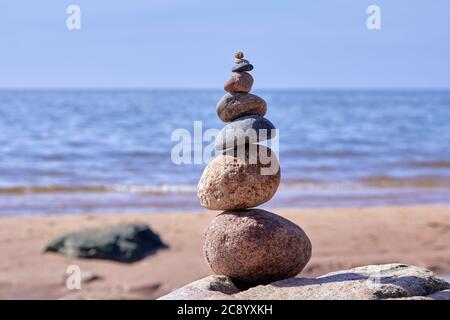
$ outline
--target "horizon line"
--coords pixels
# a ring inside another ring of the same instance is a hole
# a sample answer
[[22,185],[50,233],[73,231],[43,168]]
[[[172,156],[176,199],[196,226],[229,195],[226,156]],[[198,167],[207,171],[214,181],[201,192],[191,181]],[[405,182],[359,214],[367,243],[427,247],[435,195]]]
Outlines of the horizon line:
[[[77,86],[69,87],[49,87],[0,87],[0,91],[77,91],[110,91],[114,90],[121,91],[158,91],[156,90],[165,91],[175,91],[179,90],[190,91],[207,90],[209,91],[224,90],[220,87],[172,87],[141,87],[137,86],[133,87],[129,86],[120,86],[122,87],[114,86],[108,87],[104,86],[76,87]],[[446,91],[450,90],[450,87],[380,87],[377,86],[373,87],[262,87],[255,90],[257,91],[261,90],[284,91]]]

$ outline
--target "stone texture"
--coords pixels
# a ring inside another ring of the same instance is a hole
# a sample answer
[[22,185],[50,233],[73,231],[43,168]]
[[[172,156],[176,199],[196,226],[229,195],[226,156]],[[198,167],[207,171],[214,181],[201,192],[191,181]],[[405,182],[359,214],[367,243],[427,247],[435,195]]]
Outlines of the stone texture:
[[[242,299],[259,300],[263,299],[318,300],[341,300],[364,299],[372,300],[381,299],[426,300],[448,300],[450,296],[450,284],[445,281],[430,271],[419,267],[400,264],[387,264],[385,265],[372,265],[335,272],[313,279],[301,278],[292,278],[279,281],[266,285],[257,286],[225,297],[227,299]],[[196,299],[203,299],[202,295],[206,298],[208,291],[196,296]],[[184,291],[184,287],[176,291],[180,292]]]
[[226,211],[220,214],[209,224],[204,237],[204,252],[207,263],[216,274],[229,276],[232,280],[245,286],[266,283],[295,276],[304,268],[311,256],[311,241],[300,227],[286,219],[270,212],[259,209],[250,209],[238,211]]
[[315,279],[308,279],[296,278],[279,281],[263,287],[255,287],[248,290],[237,295],[240,299],[260,299],[264,298],[273,299],[303,299],[326,300],[350,300],[359,299],[368,300],[397,298],[419,296],[426,296],[433,293],[448,288],[448,284],[430,271],[416,267],[399,264],[389,264],[385,265],[374,265],[356,268],[330,273]]
[[450,300],[450,289],[446,289],[448,290],[444,290],[436,292],[427,296],[427,298],[434,300]]
[[245,116],[237,119],[230,123],[220,130],[216,138],[215,143],[216,150],[223,150],[231,148],[235,148],[246,144],[250,144],[272,139],[276,136],[276,133],[274,125],[264,117],[252,115],[253,116]]
[[217,114],[222,121],[226,122],[230,122],[236,119],[245,116],[252,115],[265,116],[267,109],[267,105],[265,101],[261,98],[255,95],[251,94],[239,93],[229,94],[224,95],[218,103],[216,108]]
[[211,299],[215,300],[220,299],[232,299],[232,294],[238,293],[239,289],[234,285],[230,278],[223,276],[210,276],[191,283],[158,299],[161,300],[207,300]]
[[245,72],[253,70],[253,65],[247,62],[242,62],[244,63],[235,64],[232,68],[232,72]]
[[44,250],[46,252],[56,252],[71,257],[94,259],[103,259],[121,262],[134,262],[142,259],[159,249],[168,247],[160,240],[160,237],[155,233],[145,224],[127,224],[122,225],[99,228],[88,229],[63,236],[53,240],[48,243]]
[[251,91],[254,80],[252,76],[248,73],[246,72],[242,72],[240,73],[233,73],[230,79],[225,83],[224,88],[225,91],[231,93],[247,93]]
[[241,153],[241,147],[237,150],[230,149],[214,159],[205,169],[200,179],[197,190],[197,194],[201,205],[211,210],[238,210],[257,206],[271,199],[278,187],[280,182],[280,170],[278,160],[275,154],[268,148],[264,146],[253,145],[245,147],[245,152]]
[[406,297],[394,298],[388,299],[391,300],[450,300],[450,289],[446,289],[446,290],[437,291],[437,292],[424,296],[410,296]]

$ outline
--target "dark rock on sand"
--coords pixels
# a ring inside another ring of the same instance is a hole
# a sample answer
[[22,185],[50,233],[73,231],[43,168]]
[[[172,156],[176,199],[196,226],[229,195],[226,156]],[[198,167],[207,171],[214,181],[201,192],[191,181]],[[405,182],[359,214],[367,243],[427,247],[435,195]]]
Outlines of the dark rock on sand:
[[127,224],[122,225],[99,228],[88,229],[63,236],[49,242],[45,248],[45,252],[56,252],[71,257],[91,259],[103,259],[129,263],[140,260],[160,249],[168,247],[161,241],[159,236],[155,233],[145,224]]

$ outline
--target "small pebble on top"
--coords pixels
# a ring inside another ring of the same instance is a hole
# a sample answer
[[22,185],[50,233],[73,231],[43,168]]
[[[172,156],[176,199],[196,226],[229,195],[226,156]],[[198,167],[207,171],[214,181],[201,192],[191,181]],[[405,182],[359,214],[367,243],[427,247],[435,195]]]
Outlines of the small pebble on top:
[[243,52],[239,51],[240,52],[235,53],[235,57],[236,59],[240,59],[244,58],[244,56]]

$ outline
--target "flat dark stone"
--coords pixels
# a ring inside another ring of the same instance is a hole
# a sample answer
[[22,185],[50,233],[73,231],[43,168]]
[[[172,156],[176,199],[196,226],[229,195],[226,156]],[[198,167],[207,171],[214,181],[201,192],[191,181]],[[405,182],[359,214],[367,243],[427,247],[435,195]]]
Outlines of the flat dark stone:
[[158,234],[154,233],[146,224],[126,224],[124,225],[88,229],[68,234],[55,239],[49,242],[43,251],[48,252],[56,252],[71,257],[90,259],[102,259],[128,263],[140,260],[160,249],[168,247],[161,240]]
[[249,63],[244,62],[244,63],[237,64],[232,68],[232,72],[240,72],[249,71],[253,70],[253,65]]
[[[220,130],[216,138],[215,147],[218,150],[223,150],[236,147],[241,145],[254,143],[272,139],[276,133],[271,131],[276,127],[268,120],[261,116],[252,115],[250,116],[245,116],[237,119],[230,123]],[[261,130],[265,130],[265,136],[262,135],[263,131]]]

